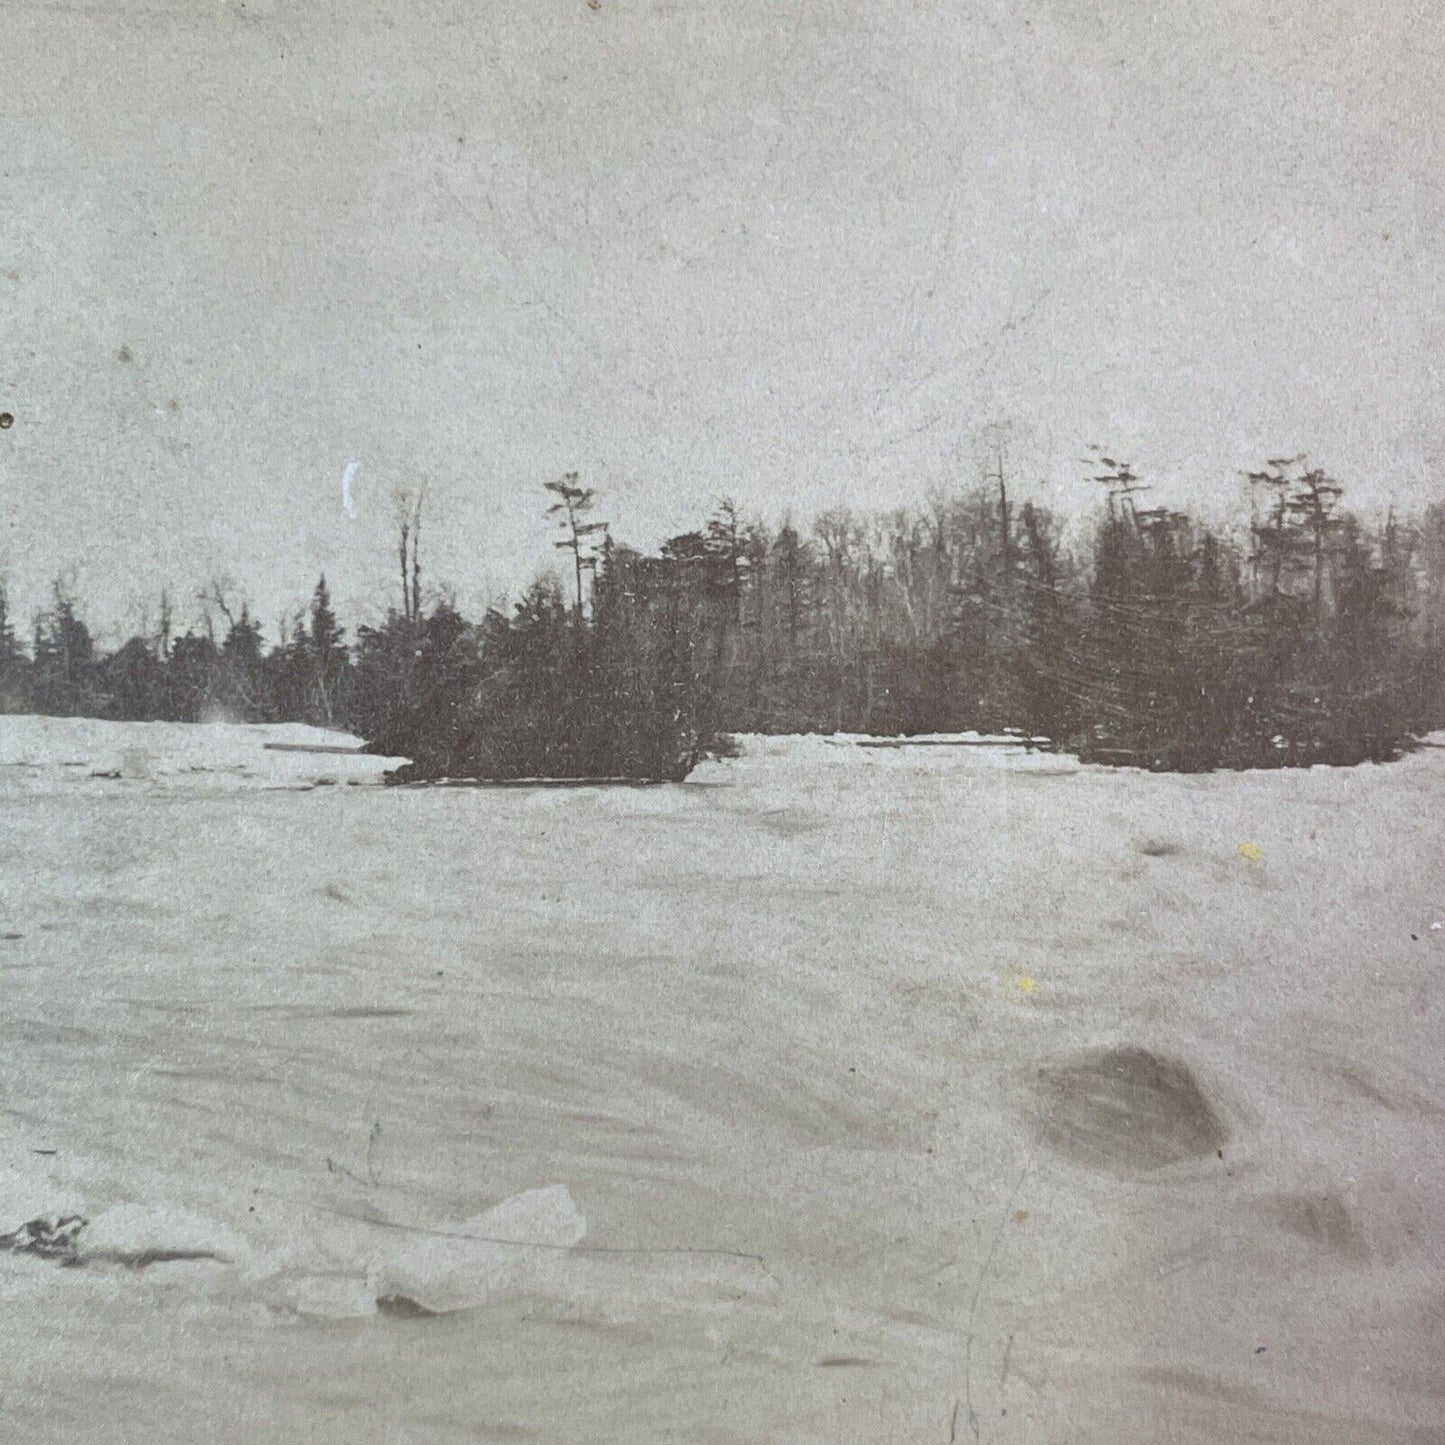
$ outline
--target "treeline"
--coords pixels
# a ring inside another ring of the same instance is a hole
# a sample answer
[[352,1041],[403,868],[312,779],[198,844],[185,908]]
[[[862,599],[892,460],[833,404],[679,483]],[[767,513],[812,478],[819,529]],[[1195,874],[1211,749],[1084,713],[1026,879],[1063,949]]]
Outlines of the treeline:
[[347,640],[324,583],[270,647],[249,612],[215,586],[207,594],[208,625],[173,636],[165,607],[160,627],[103,655],[63,588],[36,623],[28,656],[0,603],[0,702],[6,709],[135,718],[295,720],[353,728],[381,751],[413,757],[418,776],[680,776],[729,732],[1026,730],[1094,760],[1187,770],[1390,758],[1445,718],[1445,506],[1371,526],[1345,510],[1340,484],[1302,458],[1273,459],[1251,477],[1253,525],[1224,533],[1180,511],[1147,505],[1147,488],[1128,465],[1098,457],[1101,508],[1085,535],[1065,538],[1058,518],[1030,501],[1016,506],[1002,472],[975,489],[883,515],[826,511],[806,529],[747,520],[727,501],[701,526],[648,553],[616,542],[574,474],[547,488],[568,577],[534,583],[516,603],[469,620],[445,597],[424,606],[419,563],[420,500],[399,514],[400,607]]
[[243,604],[233,612],[220,596],[221,627],[209,615],[205,626],[173,634],[169,600],[162,594],[159,627],[132,637],[111,653],[99,648],[71,593],[57,581],[50,606],[35,618],[28,655],[16,634],[4,590],[0,587],[0,711],[129,720],[205,721],[223,719],[242,721],[304,720],[326,726],[344,726],[350,715],[355,667],[322,577],[308,609],[299,612],[275,645],[266,646],[260,625]]
[[1420,732],[1445,725],[1445,505],[1372,527],[1342,507],[1343,487],[1304,458],[1275,458],[1250,476],[1253,525],[1224,533],[1181,511],[1146,505],[1148,488],[1129,465],[1099,456],[1102,505],[1085,535],[1066,542],[1059,518],[1031,502],[1015,506],[1001,469],[988,484],[919,509],[869,516],[834,510],[818,518],[807,537],[788,524],[773,532],[746,524],[724,503],[703,530],[669,541],[654,567],[672,575],[704,618],[712,691],[727,729],[765,732],[835,730],[882,734],[1020,729],[1092,760],[1183,770],[1392,759]]
[[205,622],[176,634],[169,597],[161,597],[158,623],[111,652],[101,651],[67,587],[56,583],[51,606],[35,618],[29,654],[19,641],[0,588],[0,711],[93,716],[116,720],[298,722],[356,730],[374,751],[413,759],[403,777],[569,777],[682,778],[707,752],[725,749],[699,654],[700,614],[672,591],[622,586],[623,551],[612,547],[606,523],[589,520],[593,496],[571,475],[548,486],[560,547],[570,552],[571,594],[552,578],[536,581],[511,608],[490,608],[479,621],[466,619],[446,595],[424,607],[420,555],[421,497],[404,499],[397,522],[401,601],[379,626],[359,626],[351,640],[338,621],[324,575],[269,648],[249,607],[216,582],[199,595]]

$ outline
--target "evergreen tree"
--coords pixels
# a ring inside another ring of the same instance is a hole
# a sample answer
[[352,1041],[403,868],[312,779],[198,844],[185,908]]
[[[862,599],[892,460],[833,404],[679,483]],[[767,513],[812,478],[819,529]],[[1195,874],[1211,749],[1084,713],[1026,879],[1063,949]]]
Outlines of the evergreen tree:
[[318,582],[311,601],[309,631],[298,630],[298,646],[310,672],[306,689],[305,720],[327,727],[339,726],[346,718],[349,671],[349,653],[344,644],[344,633],[332,609],[329,590],[323,573]]
[[53,607],[36,621],[32,672],[33,704],[39,712],[55,716],[96,715],[102,704],[102,696],[97,686],[94,645],[89,630],[77,614],[73,599],[63,584],[57,580],[53,588]]
[[231,619],[220,649],[220,678],[221,700],[227,712],[239,719],[254,722],[266,721],[273,715],[274,701],[268,694],[261,626],[249,613],[249,606],[243,602],[239,613]]
[[120,720],[151,720],[166,716],[166,670],[149,641],[141,637],[132,637],[116,652],[104,660],[101,669],[104,691],[107,697],[106,716]]
[[30,682],[28,660],[18,640],[10,617],[7,588],[0,582],[0,713],[22,713],[31,708]]
[[166,716],[176,721],[197,722],[210,721],[222,714],[220,663],[218,649],[210,636],[189,630],[173,640],[165,668]]

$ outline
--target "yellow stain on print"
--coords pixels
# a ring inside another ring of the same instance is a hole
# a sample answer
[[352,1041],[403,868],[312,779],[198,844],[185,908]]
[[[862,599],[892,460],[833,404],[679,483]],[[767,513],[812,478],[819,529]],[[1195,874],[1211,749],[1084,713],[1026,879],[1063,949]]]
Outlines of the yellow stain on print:
[[1000,967],[997,971],[997,978],[1001,996],[1005,999],[1020,1002],[1026,998],[1032,998],[1036,993],[1038,985],[1032,976],[1012,968]]
[[1255,843],[1246,841],[1237,844],[1237,852],[1240,857],[1251,863],[1259,863],[1263,857],[1263,850]]

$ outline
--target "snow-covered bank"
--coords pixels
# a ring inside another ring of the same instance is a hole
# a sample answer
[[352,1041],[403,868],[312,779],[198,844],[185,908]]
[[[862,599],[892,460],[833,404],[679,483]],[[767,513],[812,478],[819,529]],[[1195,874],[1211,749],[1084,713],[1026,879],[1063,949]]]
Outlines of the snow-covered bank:
[[324,1445],[487,1440],[877,1442],[1043,1442],[1267,1441],[1421,1445],[1445,1424],[1445,1274],[1436,1240],[1445,1208],[1445,900],[1439,846],[1445,751],[1378,767],[1184,777],[1115,772],[1010,748],[840,748],[823,739],[746,739],[743,758],[699,768],[695,784],[640,790],[321,790],[307,794],[111,781],[34,788],[0,768],[0,1233],[44,1212],[96,1225],[79,1269],[23,1254],[0,1257],[8,1346],[0,1374],[7,1428],[19,1440],[97,1445],[300,1439]]
[[384,772],[406,761],[359,754],[353,757],[334,750],[361,746],[360,740],[345,733],[298,724],[115,722],[85,718],[0,715],[0,786],[44,790],[58,786],[90,788],[108,782],[146,783],[185,787],[229,788],[314,786],[319,783],[380,784]]

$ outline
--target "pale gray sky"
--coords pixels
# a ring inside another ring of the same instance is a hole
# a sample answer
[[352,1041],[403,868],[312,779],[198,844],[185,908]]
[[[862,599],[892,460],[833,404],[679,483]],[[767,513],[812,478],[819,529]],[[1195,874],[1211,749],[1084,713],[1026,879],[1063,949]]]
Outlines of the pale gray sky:
[[[167,584],[184,593],[218,570],[242,579],[267,623],[325,568],[350,613],[390,584],[390,491],[425,476],[435,491],[426,570],[474,600],[548,563],[541,483],[578,468],[627,537],[648,541],[692,523],[724,491],[755,511],[894,504],[976,473],[979,428],[1011,423],[1018,476],[1057,505],[1090,501],[1078,457],[1100,441],[1181,498],[1220,504],[1264,455],[1308,449],[1365,498],[1421,502],[1442,492],[1442,365],[1445,355],[1445,30],[1431,4],[1365,0],[1077,0],[599,0],[442,3],[438,0],[0,0],[0,405],[17,419],[0,437],[0,565],[23,609],[66,567],[94,618],[122,617]],[[340,483],[348,462],[359,462],[350,517]]]

